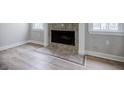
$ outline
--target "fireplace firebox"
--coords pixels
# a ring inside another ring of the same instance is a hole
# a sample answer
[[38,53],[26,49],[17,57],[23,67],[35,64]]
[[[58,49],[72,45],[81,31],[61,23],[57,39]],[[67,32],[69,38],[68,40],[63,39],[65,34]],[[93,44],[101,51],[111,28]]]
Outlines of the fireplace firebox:
[[75,31],[63,31],[55,30],[51,30],[51,42],[60,43],[69,45],[73,45],[74,47],[75,43]]

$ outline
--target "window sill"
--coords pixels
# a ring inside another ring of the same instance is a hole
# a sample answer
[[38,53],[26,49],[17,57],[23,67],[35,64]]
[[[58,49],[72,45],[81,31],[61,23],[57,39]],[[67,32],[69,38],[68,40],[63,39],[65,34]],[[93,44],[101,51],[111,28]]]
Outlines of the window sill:
[[40,29],[33,29],[30,31],[37,32],[41,32],[45,30]]
[[99,35],[109,35],[120,36],[124,36],[124,32],[120,33],[122,32],[95,32],[89,31],[89,34],[93,34],[96,35],[94,34]]

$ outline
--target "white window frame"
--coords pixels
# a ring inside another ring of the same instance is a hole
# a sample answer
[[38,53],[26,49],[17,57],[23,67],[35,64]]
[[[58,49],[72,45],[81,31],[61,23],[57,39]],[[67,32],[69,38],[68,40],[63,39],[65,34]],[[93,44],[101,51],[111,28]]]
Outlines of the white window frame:
[[[31,27],[32,31],[44,31],[44,27],[44,23],[33,23],[32,22]],[[42,28],[33,28],[33,25],[35,24],[42,24],[43,26]]]
[[[88,23],[88,32],[91,34],[95,34],[108,35],[117,35],[124,36],[124,31],[122,31],[123,29],[122,28],[122,24],[120,23],[118,23],[118,30],[114,32],[115,31],[111,32],[113,30],[95,30],[97,31],[93,30],[93,23]],[[119,31],[120,31],[120,32],[119,33]]]

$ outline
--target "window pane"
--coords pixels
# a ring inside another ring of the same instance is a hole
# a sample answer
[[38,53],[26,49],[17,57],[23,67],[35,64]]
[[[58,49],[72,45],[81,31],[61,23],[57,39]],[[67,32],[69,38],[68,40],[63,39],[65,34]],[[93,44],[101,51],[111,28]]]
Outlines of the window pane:
[[117,31],[118,29],[118,24],[114,23],[110,23],[109,25],[109,29],[112,30]]
[[101,26],[101,30],[107,30],[107,24],[106,23],[102,23]]
[[100,30],[101,28],[101,27],[100,23],[94,23],[93,26],[93,30]]
[[32,28],[35,29],[43,29],[43,23],[33,23],[33,24]]

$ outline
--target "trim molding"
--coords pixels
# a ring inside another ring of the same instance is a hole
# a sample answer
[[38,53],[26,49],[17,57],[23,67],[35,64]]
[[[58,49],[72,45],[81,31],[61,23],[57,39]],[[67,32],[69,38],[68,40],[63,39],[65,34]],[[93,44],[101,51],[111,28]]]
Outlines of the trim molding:
[[89,55],[90,55],[103,58],[117,61],[124,62],[124,57],[120,56],[119,56],[108,54],[98,52],[90,51],[86,51],[86,54]]
[[1,47],[0,46],[0,51],[7,50],[7,49],[16,47],[24,44],[28,43],[28,41],[23,41],[21,42],[20,42],[14,44],[8,45]]
[[13,44],[0,47],[0,51],[6,50],[12,48],[22,45],[28,43],[33,43],[37,44],[44,45],[42,42],[38,41],[28,40],[30,41],[24,41]]
[[100,35],[109,35],[120,36],[124,36],[124,32],[105,32],[93,31],[89,31],[89,34]]
[[32,43],[39,44],[44,46],[44,43],[40,42],[41,41],[29,40],[28,43]]
[[80,55],[84,55],[85,53],[85,24],[83,23],[79,23],[79,38],[78,36],[79,40],[79,48],[78,52]]

